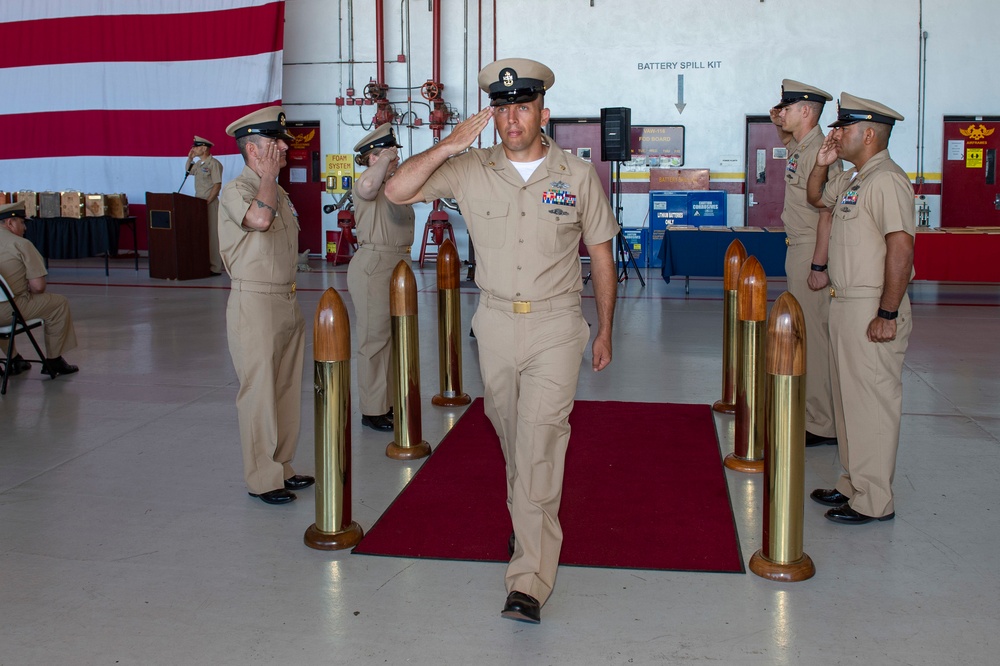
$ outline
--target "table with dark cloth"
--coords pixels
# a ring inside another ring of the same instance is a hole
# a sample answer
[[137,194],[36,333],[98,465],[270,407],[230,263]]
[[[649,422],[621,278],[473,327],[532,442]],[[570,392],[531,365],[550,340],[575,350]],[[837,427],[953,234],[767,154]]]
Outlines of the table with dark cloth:
[[[723,277],[725,252],[734,239],[739,239],[746,249],[748,256],[753,255],[760,261],[767,277],[780,277],[785,275],[784,264],[786,250],[785,233],[779,228],[748,232],[743,228],[672,228],[668,227],[660,253],[662,264],[661,273],[666,283],[673,276]],[[1000,283],[1000,262],[996,259],[1000,254],[1000,229],[952,228],[947,230],[919,228],[914,242],[914,280]]]
[[[46,260],[53,259],[69,259],[104,256],[106,273],[108,275],[108,257],[117,256],[121,225],[130,226],[135,241],[135,217],[117,218],[105,216],[79,218],[29,218],[25,220],[26,229],[25,237],[32,242]],[[138,269],[138,253],[136,248],[135,257],[137,271]]]
[[733,240],[740,240],[749,255],[755,256],[761,264],[767,277],[785,276],[784,263],[786,247],[784,230],[757,228],[753,231],[735,231],[733,227],[710,227],[680,228],[667,227],[660,253],[662,263],[661,274],[666,283],[670,281],[671,276],[682,276],[723,277],[726,252]]

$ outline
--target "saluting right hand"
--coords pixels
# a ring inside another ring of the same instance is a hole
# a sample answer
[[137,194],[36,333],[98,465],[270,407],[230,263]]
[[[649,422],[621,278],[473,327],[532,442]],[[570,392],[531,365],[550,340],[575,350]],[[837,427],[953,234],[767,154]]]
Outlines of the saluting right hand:
[[456,125],[448,137],[442,140],[439,145],[447,146],[450,155],[458,154],[470,147],[485,128],[494,114],[493,107],[488,106],[477,113]]
[[258,158],[255,170],[262,179],[276,179],[280,171],[282,154],[279,149],[276,141],[270,141],[262,148],[258,147]]
[[833,137],[833,131],[827,136],[826,136],[822,145],[817,154],[816,165],[821,166],[828,166],[834,163],[839,157],[839,144]]
[[772,107],[769,112],[771,121],[773,124],[780,128],[782,127],[782,123],[779,116],[780,114],[780,110],[776,108]]

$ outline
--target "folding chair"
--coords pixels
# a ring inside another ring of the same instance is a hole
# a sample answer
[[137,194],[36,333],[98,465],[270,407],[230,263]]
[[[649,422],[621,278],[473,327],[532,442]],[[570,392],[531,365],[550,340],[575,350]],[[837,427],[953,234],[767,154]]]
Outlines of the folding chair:
[[[11,324],[0,326],[0,338],[8,341],[7,350],[3,366],[2,386],[0,384],[0,395],[5,395],[14,351],[14,344],[16,336],[23,333],[27,335],[39,358],[37,361],[28,360],[29,363],[41,363],[43,368],[48,370],[45,356],[31,331],[42,326],[44,322],[42,318],[25,319],[18,308],[6,280],[0,274],[0,289],[3,293],[0,297],[0,308],[4,308],[3,303],[8,303],[12,311],[12,319]],[[55,374],[49,371],[50,378],[55,378]]]

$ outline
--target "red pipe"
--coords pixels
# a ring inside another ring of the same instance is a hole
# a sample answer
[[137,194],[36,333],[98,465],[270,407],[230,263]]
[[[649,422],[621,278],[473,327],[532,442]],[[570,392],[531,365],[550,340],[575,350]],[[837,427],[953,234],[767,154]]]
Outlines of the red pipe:
[[440,83],[441,77],[441,0],[434,0],[433,5],[433,69],[432,76],[434,82]]
[[386,79],[385,72],[385,58],[384,11],[383,0],[376,0],[375,4],[376,8],[376,36],[377,46],[376,50],[377,70],[377,83],[381,85],[385,84]]

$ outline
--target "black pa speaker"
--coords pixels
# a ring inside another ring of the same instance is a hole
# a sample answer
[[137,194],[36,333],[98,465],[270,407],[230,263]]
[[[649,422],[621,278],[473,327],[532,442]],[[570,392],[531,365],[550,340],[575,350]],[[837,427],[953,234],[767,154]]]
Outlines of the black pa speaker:
[[630,142],[631,126],[629,108],[620,107],[618,108],[601,108],[601,160],[607,162],[619,162],[631,160]]

